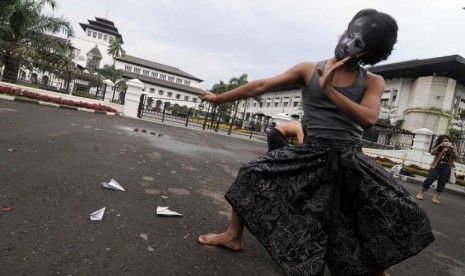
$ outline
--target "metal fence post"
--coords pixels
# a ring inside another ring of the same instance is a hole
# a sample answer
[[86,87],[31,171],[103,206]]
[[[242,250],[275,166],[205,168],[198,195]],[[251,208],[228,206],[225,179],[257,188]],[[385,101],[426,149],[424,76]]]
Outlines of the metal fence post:
[[253,131],[254,131],[254,127],[255,123],[253,118],[252,121],[250,122],[252,122],[251,126],[250,139],[252,139]]
[[430,153],[432,149],[435,136],[433,133],[431,140],[429,150]]
[[221,111],[219,111],[217,122],[215,129],[215,132],[218,132],[219,126],[221,115]]
[[162,122],[164,122],[165,115],[166,103],[163,105],[162,118]]
[[216,106],[215,106],[212,111],[212,117],[211,122],[209,128],[210,129],[214,128],[213,127],[213,125],[215,117],[216,110]]
[[186,122],[185,123],[185,127],[189,126],[188,125],[188,123],[190,115],[191,108],[190,107],[187,111]]
[[204,115],[204,117],[203,130],[205,130],[208,117],[208,114],[210,110],[210,105],[209,105],[207,110]]

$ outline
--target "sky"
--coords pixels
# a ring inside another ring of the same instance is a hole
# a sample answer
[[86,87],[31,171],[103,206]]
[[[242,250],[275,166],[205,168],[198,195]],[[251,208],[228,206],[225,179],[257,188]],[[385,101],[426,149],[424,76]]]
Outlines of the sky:
[[130,55],[178,68],[203,80],[201,88],[208,89],[221,80],[227,83],[232,78],[247,74],[249,81],[256,79],[269,77],[282,73],[294,65],[304,61],[316,61],[331,58],[338,39],[355,13],[364,8],[373,8],[391,15],[396,19],[399,27],[398,39],[393,52],[389,59],[379,64],[386,64],[416,59],[422,59],[459,54],[465,58],[465,0],[330,0],[326,1],[306,0],[155,0],[145,1],[123,0],[57,0],[58,5],[52,13],[56,16],[63,16],[71,22],[77,36],[83,36],[85,31],[78,25],[96,17],[106,18],[114,22],[124,40],[123,48]]

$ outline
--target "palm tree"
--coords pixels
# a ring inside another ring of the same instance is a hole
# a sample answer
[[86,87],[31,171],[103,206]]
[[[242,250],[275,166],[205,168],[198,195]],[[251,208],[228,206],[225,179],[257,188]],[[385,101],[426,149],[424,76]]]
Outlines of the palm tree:
[[18,0],[4,0],[0,1],[0,24],[4,22],[6,22],[7,19],[11,13],[12,10],[15,3],[16,2],[20,1]]
[[120,69],[116,69],[114,64],[112,65],[105,64],[103,68],[102,69],[98,69],[98,73],[105,79],[109,79],[110,80],[115,84],[113,92],[112,101],[114,98],[115,90],[123,94],[126,89],[127,85],[123,78],[123,71]]
[[69,56],[71,52],[71,46],[68,40],[54,36],[54,34],[63,33],[67,38],[74,37],[74,31],[69,21],[63,17],[56,17],[52,15],[45,15],[41,13],[45,7],[50,6],[53,10],[56,6],[56,0],[31,0],[27,1],[19,0],[8,0],[5,2],[2,1],[2,5],[5,5],[6,9],[1,11],[0,18],[0,49],[8,54],[4,58],[5,65],[4,74],[4,79],[16,81],[20,65],[18,57],[29,60],[56,66],[66,66],[69,62]]
[[116,69],[114,65],[111,65],[105,64],[102,69],[99,69],[97,70],[100,75],[105,79],[108,79],[115,83],[120,79],[122,78],[123,73],[121,69]]
[[117,37],[111,42],[111,43],[109,46],[107,51],[109,55],[113,57],[114,61],[113,65],[115,65],[116,58],[118,57],[125,56],[126,52],[125,51],[122,47],[122,43],[123,45],[121,38]]

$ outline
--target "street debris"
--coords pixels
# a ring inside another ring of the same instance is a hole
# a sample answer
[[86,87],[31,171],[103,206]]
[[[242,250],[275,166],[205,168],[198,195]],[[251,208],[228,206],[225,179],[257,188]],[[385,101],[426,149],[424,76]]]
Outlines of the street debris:
[[112,189],[121,191],[125,191],[126,190],[113,179],[111,179],[108,183],[104,182],[102,182],[103,187],[107,188],[108,189]]
[[13,211],[13,207],[9,205],[4,205],[1,210],[1,211],[8,212]]
[[140,236],[141,238],[147,241],[148,239],[148,235],[143,233],[141,233]]
[[183,215],[174,211],[172,211],[168,209],[170,207],[162,207],[158,206],[156,212],[158,216],[183,216]]
[[90,220],[94,221],[101,220],[102,220],[106,207],[104,207],[94,212],[89,215],[90,216]]

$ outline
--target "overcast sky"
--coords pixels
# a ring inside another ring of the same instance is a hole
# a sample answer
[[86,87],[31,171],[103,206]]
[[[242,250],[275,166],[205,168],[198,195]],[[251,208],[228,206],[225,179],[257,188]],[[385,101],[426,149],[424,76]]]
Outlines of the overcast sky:
[[465,58],[465,0],[373,0],[367,1],[332,0],[328,1],[302,0],[155,0],[145,1],[123,0],[57,0],[59,5],[53,14],[65,16],[72,23],[77,36],[85,34],[79,24],[98,17],[106,18],[114,22],[124,40],[123,46],[127,54],[178,68],[204,80],[200,87],[207,89],[221,80],[227,82],[233,77],[248,73],[248,80],[273,76],[302,61],[315,61],[331,57],[339,35],[345,30],[347,24],[356,12],[364,8],[374,8],[392,15],[397,21],[399,28],[398,41],[392,54],[386,63],[458,54]]

